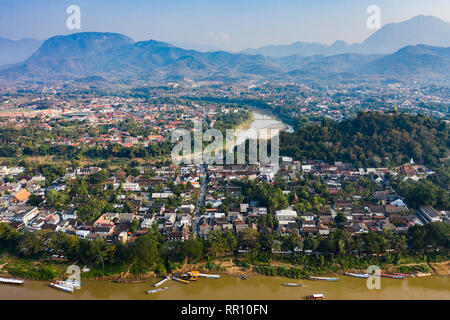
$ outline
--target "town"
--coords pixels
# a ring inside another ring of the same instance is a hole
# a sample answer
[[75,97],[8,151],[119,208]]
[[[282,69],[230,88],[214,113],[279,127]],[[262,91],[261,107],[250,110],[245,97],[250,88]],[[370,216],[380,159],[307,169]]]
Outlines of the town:
[[[0,234],[3,241],[10,241],[10,232],[16,232],[14,246],[20,256],[55,260],[81,261],[101,274],[105,273],[105,262],[110,265],[128,266],[134,274],[155,270],[159,275],[179,268],[183,257],[192,264],[204,262],[210,268],[217,268],[218,258],[236,256],[235,264],[246,270],[249,262],[256,264],[276,259],[298,263],[299,256],[309,256],[314,259],[308,272],[315,274],[328,270],[318,257],[347,254],[363,257],[424,252],[424,244],[413,243],[404,236],[435,222],[448,223],[448,186],[441,182],[448,164],[448,155],[435,149],[428,155],[417,146],[413,150],[418,160],[396,152],[391,161],[385,158],[386,152],[364,161],[365,153],[355,157],[352,150],[344,150],[345,161],[327,161],[339,155],[317,157],[307,150],[292,149],[297,130],[310,131],[300,115],[289,114],[288,126],[271,119],[286,131],[281,134],[280,156],[275,163],[213,164],[190,162],[174,163],[170,155],[176,144],[170,137],[175,129],[184,129],[194,134],[212,128],[224,132],[228,129],[247,129],[255,122],[254,115],[261,111],[276,112],[276,107],[254,107],[256,96],[236,99],[224,92],[235,89],[200,87],[187,96],[187,88],[174,85],[165,88],[147,88],[145,93],[106,95],[86,92],[74,95],[62,88],[4,93],[0,112],[0,222],[4,229]],[[369,110],[357,120],[343,120],[342,114],[330,121],[371,121],[377,117],[384,121],[410,121],[409,114],[382,108],[374,111]],[[153,258],[143,257],[140,247],[150,245],[153,241],[159,245]],[[312,128],[325,128],[313,115],[308,115]],[[71,240],[77,243],[71,250],[66,246]],[[48,238],[62,234],[61,238],[49,242]],[[195,121],[204,123],[199,129],[194,126]],[[445,254],[438,245],[436,254]],[[283,120],[287,114],[275,113]],[[268,270],[255,267],[263,274]],[[10,273],[19,272],[11,266]],[[139,262],[132,262],[136,254]]]
[[[349,163],[326,164],[320,161],[299,162],[283,156],[279,167],[251,165],[207,166],[205,172],[202,165],[136,166],[128,171],[103,169],[99,167],[78,168],[61,172],[61,176],[46,186],[46,177],[40,173],[34,174],[21,167],[0,167],[0,176],[3,180],[0,184],[1,198],[0,221],[9,223],[15,228],[29,231],[44,230],[60,231],[88,239],[102,238],[109,242],[134,240],[155,225],[168,241],[175,240],[185,241],[194,235],[207,239],[211,231],[232,231],[237,234],[247,229],[253,229],[259,232],[273,232],[259,223],[269,214],[275,216],[274,231],[282,235],[293,233],[305,237],[318,234],[325,236],[339,224],[351,234],[367,232],[403,231],[414,225],[447,220],[447,211],[440,212],[429,206],[420,207],[417,211],[408,207],[404,200],[392,189],[386,176],[404,175],[413,179],[422,179],[432,173],[422,166],[409,163],[392,170],[385,168],[355,168]],[[103,213],[76,201],[78,197],[89,194],[91,189],[102,194],[107,192],[114,200],[106,205],[111,212]],[[249,185],[258,188],[270,188],[279,193],[278,205],[272,204],[262,195],[248,192]],[[274,252],[282,250],[274,248]]]

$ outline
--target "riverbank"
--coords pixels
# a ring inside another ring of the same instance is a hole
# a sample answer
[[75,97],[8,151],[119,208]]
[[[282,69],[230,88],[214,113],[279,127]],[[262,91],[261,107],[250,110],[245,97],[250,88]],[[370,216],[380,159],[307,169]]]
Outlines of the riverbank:
[[[172,270],[171,274],[179,274],[186,273],[193,270],[198,270],[204,273],[217,274],[224,276],[230,276],[234,277],[247,276],[257,277],[266,276],[280,276],[297,279],[308,279],[309,275],[320,276],[340,276],[347,272],[354,273],[366,273],[366,269],[362,269],[350,268],[342,270],[338,272],[325,272],[301,273],[301,266],[282,264],[275,262],[265,265],[253,265],[245,266],[236,264],[232,259],[227,260],[215,260],[208,266],[206,262],[194,264],[185,264],[180,268]],[[417,274],[420,276],[430,275],[431,276],[450,276],[450,261],[430,263],[432,268],[429,268],[427,263],[423,263],[399,265],[387,265],[380,270],[384,273],[398,273]],[[131,281],[139,279],[150,279],[161,276],[152,272],[144,274],[136,275],[129,274],[125,279],[119,274],[106,276],[102,277],[86,278],[92,280],[127,280]],[[299,270],[299,273],[294,272],[291,270]]]
[[[169,290],[153,294],[146,294],[148,290],[156,288],[153,285],[163,278],[152,278],[140,283],[117,283],[109,281],[95,280],[83,280],[81,290],[77,290],[71,294],[49,287],[48,282],[38,281],[26,281],[22,286],[0,285],[0,300],[12,300],[29,299],[38,300],[42,299],[53,300],[303,300],[305,296],[317,293],[323,293],[326,300],[424,300],[450,300],[450,277],[443,277],[433,276],[422,278],[408,278],[401,280],[381,278],[381,290],[368,290],[366,280],[345,276],[340,277],[338,282],[302,280],[294,280],[282,277],[250,276],[245,280],[235,276],[222,275],[219,279],[201,279],[189,283],[189,285],[172,281],[165,283]],[[288,287],[283,285],[294,282],[302,285],[298,287]]]
[[[273,260],[269,264],[259,265],[253,265],[244,260],[233,258],[222,258],[207,262],[203,262],[192,264],[185,263],[179,267],[171,271],[171,274],[184,273],[194,270],[198,270],[204,273],[218,274],[235,277],[246,276],[283,276],[298,279],[306,279],[310,276],[339,276],[346,272],[359,273],[365,273],[366,269],[356,268],[342,268],[336,272],[317,269],[313,271],[309,270],[304,270],[304,266]],[[0,257],[0,275],[10,277],[33,280],[53,280],[64,277],[65,270],[71,263],[67,261],[58,261],[58,262],[46,260],[40,261],[36,261],[29,259],[20,258],[8,255]],[[143,281],[161,276],[152,271],[141,273],[134,273],[130,272],[130,266],[121,265],[123,266],[106,266],[103,268],[100,266],[93,268],[88,272],[82,273],[82,278],[86,280],[100,280],[115,281],[119,280],[124,282]],[[429,263],[423,262],[399,264],[400,265],[386,264],[381,268],[383,273],[401,273],[440,276],[450,276],[450,261],[444,261],[442,262],[433,262]]]

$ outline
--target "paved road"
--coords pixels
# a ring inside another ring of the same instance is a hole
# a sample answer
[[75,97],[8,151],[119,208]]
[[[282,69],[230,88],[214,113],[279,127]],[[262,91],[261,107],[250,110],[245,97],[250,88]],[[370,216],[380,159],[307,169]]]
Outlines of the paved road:
[[205,203],[205,199],[207,188],[208,181],[207,176],[207,169],[205,164],[200,164],[200,168],[202,172],[201,176],[202,178],[202,184],[200,188],[200,193],[197,205],[196,215],[194,219],[193,228],[194,235],[198,234],[197,233],[197,226],[199,221],[201,217],[200,209]]

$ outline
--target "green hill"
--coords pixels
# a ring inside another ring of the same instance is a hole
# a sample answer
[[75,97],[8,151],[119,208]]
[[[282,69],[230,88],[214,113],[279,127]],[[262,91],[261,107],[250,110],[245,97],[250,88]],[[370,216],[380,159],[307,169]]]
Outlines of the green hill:
[[409,161],[412,157],[415,162],[433,166],[438,164],[440,158],[447,156],[449,152],[449,129],[447,123],[422,116],[416,116],[404,114],[364,113],[360,112],[356,118],[339,122],[324,120],[320,125],[312,124],[300,128],[295,134],[283,133],[280,138],[280,154],[293,157],[299,160],[314,159],[323,160],[330,163],[337,161],[351,162],[358,166],[381,166],[398,165]]

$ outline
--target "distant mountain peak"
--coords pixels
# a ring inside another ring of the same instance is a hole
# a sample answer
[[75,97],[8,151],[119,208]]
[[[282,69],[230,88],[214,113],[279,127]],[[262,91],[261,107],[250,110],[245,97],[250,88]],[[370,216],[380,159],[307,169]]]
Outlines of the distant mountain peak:
[[31,56],[41,46],[44,41],[31,38],[25,38],[18,40],[13,40],[0,37],[0,66],[4,65],[17,63],[23,61]]
[[70,58],[79,57],[91,54],[95,54],[106,51],[113,48],[134,43],[134,40],[124,35],[113,33],[89,32],[84,32],[80,33],[76,33],[68,35],[63,35],[55,36],[45,41],[39,49],[31,58],[34,59],[43,57],[52,58]]
[[272,57],[286,57],[290,55],[295,55],[312,56],[321,54],[330,56],[331,55],[347,53],[372,54],[386,54],[393,53],[403,47],[410,45],[424,44],[431,46],[450,46],[450,23],[436,17],[427,15],[419,15],[405,21],[387,24],[382,27],[360,44],[348,44],[347,42],[340,40],[335,41],[332,45],[328,46],[318,43],[310,43],[298,41],[291,44],[292,45],[268,46],[262,47],[258,49],[248,49],[243,51],[243,53],[250,54],[260,54]]
[[151,40],[144,41],[140,41],[135,43],[136,46],[140,46],[142,47],[147,46],[164,47],[175,47],[171,44],[166,42],[156,41],[158,40],[149,39]]

